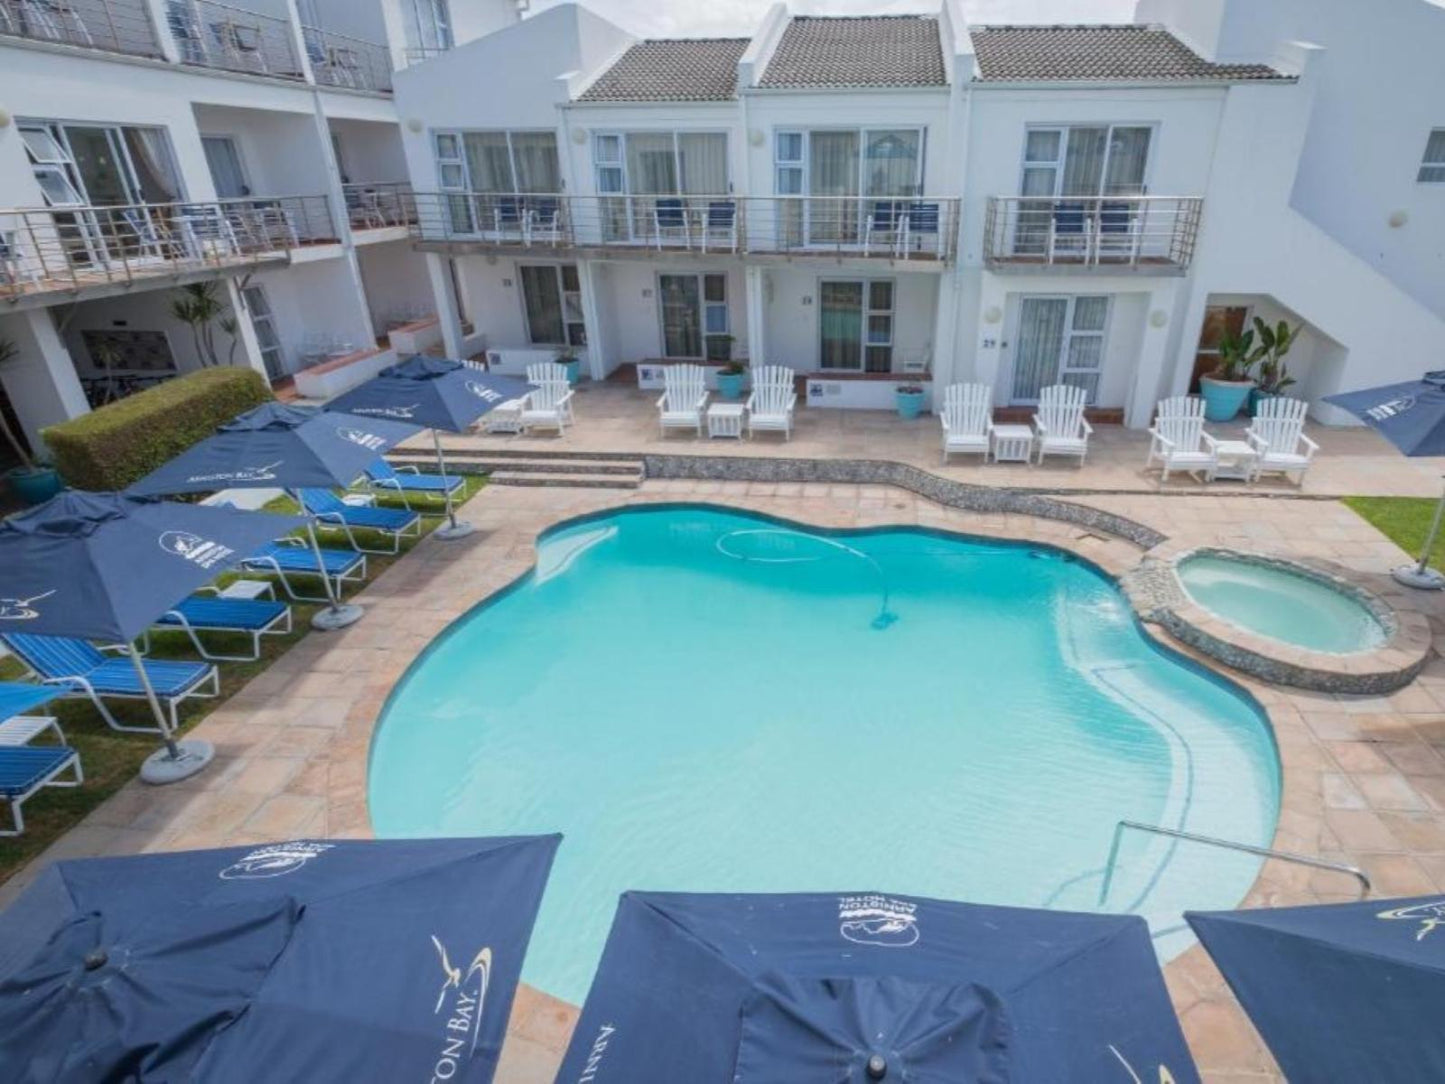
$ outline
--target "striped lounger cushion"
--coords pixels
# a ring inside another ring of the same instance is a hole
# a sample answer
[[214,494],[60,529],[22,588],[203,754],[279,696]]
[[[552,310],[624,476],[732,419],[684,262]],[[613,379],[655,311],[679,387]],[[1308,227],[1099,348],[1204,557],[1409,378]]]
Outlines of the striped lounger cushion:
[[[264,600],[238,600],[192,597],[185,600],[174,608],[194,627],[204,629],[254,631],[262,630],[285,613],[288,607],[283,603]],[[181,621],[169,612],[156,623],[162,625],[180,625]]]
[[26,746],[0,749],[0,798],[13,798],[28,793],[76,755],[72,748],[57,746]]

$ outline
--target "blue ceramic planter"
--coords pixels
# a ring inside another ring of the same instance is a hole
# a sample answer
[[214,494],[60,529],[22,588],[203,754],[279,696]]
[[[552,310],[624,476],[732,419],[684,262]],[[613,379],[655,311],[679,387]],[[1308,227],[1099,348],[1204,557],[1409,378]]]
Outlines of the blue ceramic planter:
[[896,391],[895,396],[895,402],[898,415],[905,420],[912,420],[919,417],[923,409],[925,401],[925,392],[910,392]]
[[1234,418],[1245,404],[1254,386],[1250,381],[1219,381],[1209,377],[1203,377],[1200,382],[1201,394],[1205,401],[1205,417],[1210,422],[1227,422]]
[[42,468],[27,470],[21,466],[5,473],[4,479],[22,502],[29,506],[38,505],[59,493],[63,487],[59,474],[54,469]]
[[566,371],[569,384],[575,385],[579,382],[581,369],[580,359],[574,359],[567,361],[559,361]]
[[727,373],[719,372],[716,377],[717,387],[718,392],[721,397],[728,400],[736,400],[742,396],[746,379],[746,373],[741,372],[735,373]]

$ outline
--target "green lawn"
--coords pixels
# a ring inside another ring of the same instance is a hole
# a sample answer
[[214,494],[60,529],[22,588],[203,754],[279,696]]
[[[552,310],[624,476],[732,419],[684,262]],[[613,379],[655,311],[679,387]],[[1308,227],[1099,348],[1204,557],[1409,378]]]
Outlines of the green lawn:
[[[1439,502],[1436,498],[1370,497],[1346,497],[1344,503],[1417,560],[1426,540],[1432,520]],[[1432,547],[1429,565],[1445,571],[1445,529]]]
[[[58,718],[70,744],[80,752],[85,779],[82,788],[46,788],[24,803],[25,835],[0,839],[0,883],[71,827],[136,774],[143,760],[158,746],[155,735],[122,733],[107,727],[87,700],[58,701],[44,709]],[[318,606],[293,602],[293,632],[287,636],[269,636],[262,639],[262,657],[254,663],[220,663],[221,696],[213,700],[187,700],[180,711],[182,731],[193,727],[310,631],[309,621]],[[152,657],[195,659],[193,646],[183,633],[165,632],[153,635]],[[107,701],[113,713],[121,722],[154,725],[148,707],[136,701]],[[249,636],[230,637],[208,634],[205,641],[223,653],[236,654],[249,649]],[[389,555],[367,554],[368,582],[378,576],[398,558]],[[24,669],[11,657],[0,659],[0,680],[19,680]],[[458,504],[470,498],[486,484],[482,478],[470,477]],[[322,545],[345,548],[344,535],[323,533]],[[296,507],[283,497],[267,505],[268,510],[290,512]],[[428,532],[444,521],[434,515],[423,519],[423,532]],[[418,540],[406,539],[401,552],[406,553]],[[319,582],[303,579],[302,583],[319,591]],[[379,503],[401,505],[385,497]],[[348,587],[348,597],[359,588]],[[8,811],[0,811],[0,818],[8,817]]]

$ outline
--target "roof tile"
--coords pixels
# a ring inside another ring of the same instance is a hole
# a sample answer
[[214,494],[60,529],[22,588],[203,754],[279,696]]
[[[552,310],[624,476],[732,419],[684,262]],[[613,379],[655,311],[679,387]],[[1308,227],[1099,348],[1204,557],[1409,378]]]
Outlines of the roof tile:
[[750,42],[747,38],[729,39],[658,39],[642,41],[632,46],[577,99],[584,102],[695,101],[725,101],[736,97],[737,63]]
[[986,81],[1250,81],[1288,78],[1264,64],[1218,64],[1203,59],[1162,26],[1129,24],[1125,25],[1024,26],[973,27],[970,31],[981,76]]
[[942,86],[946,83],[938,22],[933,16],[900,16],[834,17],[794,17],[786,28],[758,85],[765,88],[828,88]]

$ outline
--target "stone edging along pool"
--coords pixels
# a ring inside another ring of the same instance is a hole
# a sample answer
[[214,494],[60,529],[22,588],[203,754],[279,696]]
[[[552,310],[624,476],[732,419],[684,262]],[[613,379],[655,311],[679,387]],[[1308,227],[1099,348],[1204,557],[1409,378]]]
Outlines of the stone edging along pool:
[[[1142,619],[1163,628],[1176,640],[1237,671],[1271,682],[1321,692],[1360,695],[1383,695],[1410,684],[1425,665],[1432,641],[1427,617],[1404,604],[1407,597],[1386,577],[1369,577],[1329,561],[1245,552],[1219,547],[1193,548],[1169,541],[1151,550],[1136,568],[1121,576],[1120,585]],[[1344,654],[1313,651],[1249,632],[1195,603],[1184,590],[1174,571],[1178,562],[1194,554],[1226,557],[1243,562],[1276,567],[1320,581],[1363,604],[1389,633],[1386,642],[1373,650]]]

